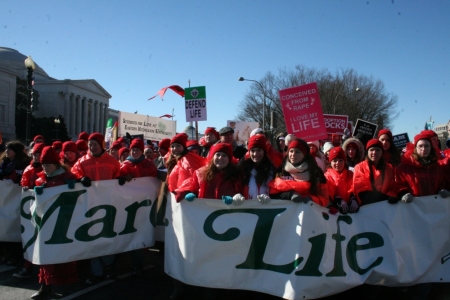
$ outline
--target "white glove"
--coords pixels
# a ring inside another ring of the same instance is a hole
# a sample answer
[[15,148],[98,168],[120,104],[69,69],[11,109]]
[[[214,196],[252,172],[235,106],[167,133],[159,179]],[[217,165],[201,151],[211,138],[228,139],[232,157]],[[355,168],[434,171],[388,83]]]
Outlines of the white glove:
[[260,194],[262,195],[257,195],[257,197],[258,201],[262,204],[268,204],[270,202],[270,198],[269,196],[265,194]]
[[450,191],[449,191],[445,189],[441,189],[439,192],[440,196],[443,198],[445,198],[450,197]]
[[244,196],[239,193],[233,196],[233,205],[238,206],[242,205],[245,200]]
[[357,211],[359,207],[359,206],[358,202],[354,199],[351,199],[350,210],[351,213],[353,213]]
[[347,205],[346,201],[342,200],[340,205],[341,205],[342,212],[344,213],[344,214],[348,212],[348,203]]
[[406,194],[402,196],[401,201],[407,203],[411,203],[413,201],[414,197],[411,193],[406,193]]

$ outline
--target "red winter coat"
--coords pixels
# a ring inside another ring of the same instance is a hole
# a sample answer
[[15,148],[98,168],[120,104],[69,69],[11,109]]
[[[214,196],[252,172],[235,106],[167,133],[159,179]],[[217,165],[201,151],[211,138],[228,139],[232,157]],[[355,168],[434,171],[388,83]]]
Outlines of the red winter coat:
[[233,182],[229,181],[224,182],[223,176],[223,172],[217,172],[211,182],[207,182],[201,178],[200,174],[206,166],[195,171],[190,191],[198,195],[198,198],[220,199],[224,196],[233,196],[239,193],[242,193],[242,181],[239,179],[234,180]]
[[396,182],[400,193],[405,192],[411,193],[414,196],[418,197],[423,196],[434,195],[438,193],[440,189],[444,188],[444,173],[443,171],[444,167],[437,162],[427,166],[423,165],[419,162],[411,155],[413,153],[407,152],[402,158],[402,162],[396,169]]
[[143,159],[141,162],[135,163],[131,161],[127,160],[124,161],[120,167],[120,175],[121,177],[125,177],[129,175],[133,175],[133,178],[146,177],[156,177],[157,175],[157,170],[156,166],[153,162],[153,161],[147,159]]
[[270,194],[278,194],[284,192],[293,191],[299,194],[303,197],[310,196],[313,201],[318,204],[324,207],[327,207],[329,202],[328,195],[327,184],[319,183],[319,195],[314,195],[310,194],[310,190],[311,186],[310,182],[305,181],[301,181],[289,180],[279,178],[275,178],[275,179],[269,182],[268,185],[270,190]]
[[117,178],[120,174],[120,163],[113,157],[106,152],[105,152],[99,157],[94,157],[89,153],[80,158],[75,164],[72,168],[71,171],[78,179],[84,177],[89,177],[92,181],[104,180],[108,180]]
[[[47,285],[58,285],[74,283],[78,281],[77,264],[76,262],[67,262],[67,263],[44,265],[40,266],[38,275],[39,279],[39,283],[44,283]],[[58,186],[62,185],[67,184],[67,180],[74,180],[77,178],[73,174],[68,171],[53,177],[47,177],[43,171],[38,174],[39,177],[36,181],[36,186],[41,186],[45,183],[46,188]]]
[[190,153],[188,153],[180,159],[172,170],[168,177],[166,181],[167,182],[169,191],[173,193],[178,194],[185,192],[189,192],[192,184],[192,179],[194,175],[194,172],[205,164],[205,159],[197,155]]
[[349,203],[352,195],[354,195],[353,188],[353,172],[344,167],[344,170],[340,173],[335,170],[331,168],[327,169],[325,176],[327,179],[328,193],[331,199],[334,199],[334,197],[338,196],[348,203]]
[[392,165],[386,163],[385,175],[384,176],[384,181],[381,171],[376,169],[373,165],[370,165],[373,171],[374,177],[374,184],[375,190],[372,186],[370,178],[370,174],[369,163],[365,160],[355,166],[354,171],[353,189],[355,194],[358,198],[359,203],[361,203],[361,200],[359,196],[359,193],[367,191],[377,191],[382,193],[388,196],[396,197],[397,195],[396,185],[394,179],[394,173]]
[[24,171],[21,180],[21,186],[23,187],[34,188],[35,184],[35,182],[38,178],[38,173],[42,172],[42,165],[40,165],[37,168],[33,166],[33,162],[31,162],[31,163]]

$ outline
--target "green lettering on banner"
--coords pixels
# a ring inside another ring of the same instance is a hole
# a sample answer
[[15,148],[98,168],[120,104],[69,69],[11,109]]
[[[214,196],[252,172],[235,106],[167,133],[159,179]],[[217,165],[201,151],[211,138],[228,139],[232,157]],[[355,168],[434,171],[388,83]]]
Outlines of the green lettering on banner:
[[[36,225],[34,234],[30,240],[23,246],[23,252],[25,253],[27,249],[36,241],[39,232],[43,227],[48,219],[58,207],[59,208],[59,212],[52,236],[49,240],[44,243],[49,244],[56,244],[73,243],[72,239],[67,238],[67,233],[73,214],[78,197],[82,194],[86,193],[86,189],[78,191],[64,192],[58,195],[58,197],[55,201],[44,214],[42,218],[33,213],[33,218]],[[25,197],[22,201],[21,206],[31,199],[29,197]],[[26,218],[27,214],[23,213],[20,214]]]
[[[352,270],[361,275],[365,274],[367,272],[371,269],[381,264],[383,260],[383,257],[378,257],[374,262],[364,269],[359,266],[357,261],[356,254],[357,251],[381,247],[384,245],[384,241],[381,235],[374,232],[363,232],[352,237],[349,241],[347,247],[346,255],[349,266]],[[358,245],[357,242],[360,239],[367,239],[368,243],[362,245]]]
[[219,210],[212,213],[206,218],[204,225],[204,231],[207,236],[215,240],[222,241],[230,241],[238,237],[240,233],[239,229],[234,227],[229,229],[222,234],[219,234],[213,230],[213,224],[215,219],[224,214],[239,213],[247,213],[257,215],[258,219],[246,260],[242,263],[236,266],[237,269],[259,269],[277,272],[285,274],[289,274],[302,262],[303,258],[299,257],[287,264],[283,265],[276,265],[265,263],[263,260],[268,241],[275,217],[287,209],[285,208],[280,208],[278,209],[246,209],[224,210]]
[[340,226],[339,221],[343,221],[348,224],[352,224],[352,220],[350,216],[339,216],[336,221],[337,225],[337,233],[332,235],[332,240],[333,238],[336,242],[335,251],[334,266],[333,270],[326,274],[327,277],[333,277],[346,276],[346,274],[343,268],[342,247],[341,242],[345,240],[345,236],[341,235],[340,230]]
[[[30,211],[30,213],[25,213],[25,211],[23,209],[24,206],[28,201],[35,200],[34,196],[27,196],[22,199],[20,205],[20,213],[22,217],[28,220],[31,220],[32,216]],[[23,225],[21,225],[21,233],[24,233],[25,229]]]
[[148,199],[147,199],[139,203],[135,202],[133,203],[124,209],[127,211],[127,217],[125,227],[122,232],[118,234],[121,235],[132,233],[137,231],[138,230],[134,227],[137,210],[141,207],[146,207],[151,206],[152,202]]
[[[75,231],[75,237],[77,240],[87,242],[95,240],[102,237],[107,238],[113,238],[118,234],[114,230],[114,223],[116,215],[117,210],[114,206],[110,205],[101,205],[92,208],[86,212],[85,217],[91,217],[98,211],[102,209],[105,210],[105,217],[92,221],[81,226]],[[98,234],[93,236],[89,235],[89,229],[93,226],[100,223],[104,223],[102,229]]]
[[295,275],[300,276],[310,276],[319,277],[323,274],[319,271],[319,267],[323,257],[325,247],[326,239],[326,233],[325,233],[309,238],[308,240],[312,245],[308,258],[303,269],[295,272]]

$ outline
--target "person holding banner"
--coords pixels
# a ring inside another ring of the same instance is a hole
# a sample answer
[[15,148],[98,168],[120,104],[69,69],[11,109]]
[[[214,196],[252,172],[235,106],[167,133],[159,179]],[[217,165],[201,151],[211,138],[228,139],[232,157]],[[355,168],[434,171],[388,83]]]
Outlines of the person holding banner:
[[88,145],[86,141],[84,140],[78,140],[76,143],[77,148],[80,155],[81,156],[83,156],[87,154],[88,149]]
[[122,147],[122,145],[120,141],[114,141],[111,146],[109,150],[109,154],[115,158],[115,159],[119,160],[118,150]]
[[364,146],[361,141],[355,138],[349,138],[344,141],[344,142],[342,147],[346,154],[346,160],[348,167],[349,170],[354,171],[354,168],[356,165],[364,160],[365,156]]
[[[42,151],[40,161],[42,165],[43,171],[39,173],[39,178],[35,181],[36,185],[34,189],[36,194],[40,195],[44,192],[44,188],[53,187],[68,184],[69,188],[74,188],[76,177],[70,172],[62,167],[59,160],[59,156],[53,148],[47,145]],[[69,262],[67,263],[49,265],[42,265],[40,266],[38,275],[41,286],[38,292],[31,296],[32,299],[41,299],[51,293],[51,286],[74,283],[78,281],[77,262]]]
[[276,178],[269,183],[270,193],[270,198],[275,199],[290,200],[297,203],[301,202],[306,203],[312,201],[326,208],[329,203],[327,187],[327,182],[323,172],[317,164],[313,156],[311,156],[308,144],[303,139],[293,139],[288,146],[288,154],[284,159],[281,166],[277,171]]
[[62,164],[70,169],[71,169],[76,162],[77,162],[80,157],[80,155],[77,148],[76,143],[75,143],[71,141],[68,141],[63,143],[62,148],[62,152],[60,153],[60,157],[62,157],[62,161],[61,159]]
[[247,144],[249,157],[242,161],[238,166],[243,176],[243,194],[246,199],[257,199],[263,204],[267,204],[270,200],[268,183],[275,177],[275,168],[268,156],[266,151],[267,143],[265,136],[260,134],[249,137],[248,146]]
[[354,192],[358,199],[361,206],[386,200],[393,204],[398,202],[396,186],[394,176],[394,170],[391,164],[385,162],[383,156],[383,144],[377,139],[372,139],[368,141],[366,148],[367,150],[367,155],[365,160],[355,166],[354,173]]
[[390,163],[394,168],[400,164],[400,153],[397,148],[393,142],[393,137],[392,132],[388,129],[381,129],[378,133],[378,138],[383,145],[383,156],[386,163]]
[[329,152],[329,159],[331,167],[326,171],[325,176],[327,179],[328,191],[330,198],[338,207],[341,214],[353,213],[357,212],[359,208],[359,204],[353,192],[353,172],[346,167],[346,156],[344,150],[340,147],[333,147]]
[[122,163],[124,162],[129,155],[130,154],[130,150],[126,147],[123,147],[119,149],[119,162]]
[[151,161],[147,159],[144,154],[144,144],[143,140],[139,138],[136,138],[132,140],[130,147],[131,148],[130,155],[121,165],[120,170],[120,177],[134,178],[145,177],[156,177],[157,171],[155,164]]

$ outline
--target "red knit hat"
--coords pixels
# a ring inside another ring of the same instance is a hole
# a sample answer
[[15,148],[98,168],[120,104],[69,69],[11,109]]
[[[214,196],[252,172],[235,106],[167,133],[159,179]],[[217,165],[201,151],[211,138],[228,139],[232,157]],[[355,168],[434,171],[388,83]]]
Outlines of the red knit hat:
[[199,151],[199,152],[201,151],[201,147],[199,143],[195,140],[189,140],[188,142],[187,140],[186,146],[188,149],[189,150],[195,149]]
[[420,133],[418,134],[414,137],[414,145],[418,145],[417,144],[420,140],[424,139],[430,142],[430,144],[432,144],[430,135]]
[[171,143],[171,140],[167,138],[163,139],[159,142],[159,148],[163,149],[167,151],[168,151],[169,148]]
[[118,141],[115,141],[113,142],[111,147],[109,148],[119,150],[122,146],[121,147],[121,142],[117,140]]
[[144,151],[144,144],[143,140],[139,138],[136,138],[132,140],[130,147],[130,149],[135,148],[137,148],[141,150],[142,151]]
[[45,146],[43,143],[38,143],[33,146],[33,152],[32,150],[33,155],[35,153],[42,153],[42,151]]
[[342,160],[346,161],[346,155],[344,151],[341,147],[333,147],[329,152],[329,160],[330,162],[334,159],[337,158],[344,159]]
[[383,152],[384,151],[383,148],[383,144],[377,139],[372,139],[370,140],[369,140],[366,146],[366,150],[370,149],[368,148],[376,147],[380,148]]
[[390,141],[393,141],[393,137],[392,132],[388,129],[381,129],[378,133],[378,138],[382,137],[380,136],[384,134],[385,134],[389,136]]
[[50,146],[45,146],[40,157],[40,160],[42,164],[58,164],[60,163],[58,155],[54,149]]
[[120,147],[118,154],[119,152],[119,159],[123,154],[124,152],[128,152],[129,154],[130,150],[130,149],[126,147],[122,147],[121,149]]
[[253,148],[259,148],[265,151],[266,151],[266,139],[263,135],[257,134],[252,136],[251,136],[248,142],[247,148],[250,150]]
[[205,131],[205,134],[211,133],[215,135],[214,136],[217,138],[215,139],[220,139],[219,131],[218,133],[214,127],[207,127]]
[[34,142],[36,142],[36,140],[41,139],[44,141],[45,141],[45,138],[41,135],[36,135],[33,139]]
[[56,150],[62,150],[62,145],[63,145],[61,141],[55,141],[52,143],[52,147]]
[[288,148],[288,152],[291,148],[295,148],[300,150],[304,156],[307,156],[310,152],[308,144],[303,140],[301,139],[295,139],[289,143]]
[[81,132],[78,137],[78,140],[83,140],[87,141],[89,138],[89,134],[86,132]]
[[89,136],[88,141],[93,140],[97,142],[103,150],[104,138],[105,137],[101,134],[97,132],[96,132],[94,133],[93,133]]
[[434,137],[438,137],[435,131],[431,130],[424,130],[419,133],[422,135],[424,135],[429,137],[430,139]]
[[86,151],[88,150],[88,146],[86,141],[84,140],[78,140],[76,143],[77,148],[79,152]]
[[76,143],[71,141],[66,141],[68,142],[64,142],[62,146],[62,151],[65,152],[69,151],[71,152],[78,153],[78,151]]
[[188,137],[186,133],[180,133],[176,135],[170,140],[170,145],[174,143],[176,143],[180,144],[185,148],[186,148],[186,144],[188,139]]
[[230,161],[233,159],[233,150],[231,145],[226,143],[218,143],[211,146],[210,151],[211,152],[207,156],[213,158],[216,152],[222,152],[224,153],[229,157]]

